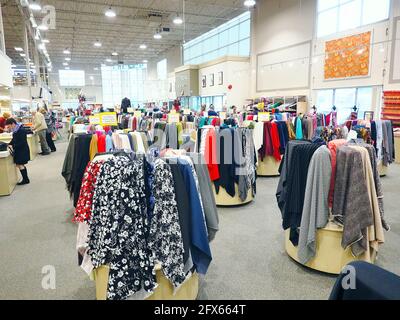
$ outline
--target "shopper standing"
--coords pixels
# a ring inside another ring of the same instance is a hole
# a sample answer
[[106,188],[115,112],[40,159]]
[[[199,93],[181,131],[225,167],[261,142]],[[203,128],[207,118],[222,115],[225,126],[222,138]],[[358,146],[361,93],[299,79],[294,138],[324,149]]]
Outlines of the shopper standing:
[[217,117],[218,115],[218,114],[215,110],[215,108],[213,104],[211,104],[209,108],[208,115],[210,117]]
[[39,154],[44,155],[49,155],[51,151],[47,143],[46,138],[47,125],[45,119],[45,118],[42,112],[38,112],[34,111],[32,112],[33,116],[33,131],[38,133],[39,138],[42,152]]
[[55,118],[51,110],[46,111],[45,109],[41,109],[42,114],[43,113],[47,127],[46,134],[46,141],[48,145],[51,150],[51,152],[56,152],[56,148],[52,137],[56,132],[56,123]]
[[30,160],[30,151],[29,146],[27,140],[27,134],[22,124],[16,122],[16,120],[12,118],[6,119],[6,125],[8,132],[13,132],[13,137],[9,145],[10,149],[14,159],[14,162],[21,173],[23,180],[17,185],[25,185],[30,183],[28,176],[27,170],[25,166]]
[[6,124],[6,120],[10,118],[12,116],[9,113],[5,112],[4,114],[3,112],[3,116],[0,116],[0,133],[3,133],[5,130]]

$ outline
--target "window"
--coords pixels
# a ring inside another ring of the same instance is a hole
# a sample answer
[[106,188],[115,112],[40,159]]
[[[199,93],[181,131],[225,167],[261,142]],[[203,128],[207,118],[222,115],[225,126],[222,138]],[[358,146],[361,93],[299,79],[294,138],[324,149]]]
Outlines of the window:
[[389,18],[390,4],[390,0],[318,0],[317,37],[324,37],[339,32],[356,28],[365,25],[378,22]]
[[327,90],[317,90],[316,105],[318,112],[323,113],[328,113],[332,110],[332,106],[336,106],[338,114],[338,120],[339,124],[344,123],[349,117],[355,105],[356,107],[357,105],[359,118],[363,118],[365,111],[373,111],[374,100],[373,102],[374,91],[374,87],[362,87],[358,88],[331,89]]
[[157,63],[157,70],[158,80],[166,80],[167,78],[167,59],[163,59]]
[[59,76],[60,86],[65,87],[81,87],[85,86],[85,71],[83,70],[59,70]]
[[250,44],[251,18],[250,11],[243,14],[199,37],[185,44],[184,45],[184,64],[200,64],[226,55],[245,56],[250,56]]
[[139,64],[136,65],[102,66],[101,70],[102,74],[103,104],[106,108],[111,108],[118,104],[121,104],[122,98],[128,97],[131,101],[132,106],[135,106],[144,102],[145,98],[145,82],[147,78],[147,64]]

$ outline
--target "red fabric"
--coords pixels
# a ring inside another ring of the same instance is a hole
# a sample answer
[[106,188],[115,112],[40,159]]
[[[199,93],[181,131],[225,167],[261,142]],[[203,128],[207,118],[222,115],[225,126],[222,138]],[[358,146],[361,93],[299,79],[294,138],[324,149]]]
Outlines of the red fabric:
[[263,148],[263,155],[262,159],[264,159],[265,156],[273,156],[274,153],[272,139],[271,140],[272,123],[270,122],[265,122],[264,125],[264,129]]
[[103,134],[98,137],[98,153],[105,153],[106,151],[106,136]]
[[106,133],[110,131],[111,131],[111,127],[109,126],[104,126],[103,128]]
[[334,194],[335,181],[336,171],[336,165],[337,149],[341,146],[347,143],[347,141],[343,139],[339,139],[337,140],[333,140],[328,143],[328,147],[331,153],[331,159],[332,169],[330,185],[329,197],[328,199],[329,205],[331,208],[333,204]]
[[91,161],[86,168],[82,182],[80,193],[73,219],[72,221],[76,223],[85,222],[90,221],[92,214],[92,206],[93,200],[94,190],[98,175],[102,166],[103,162],[97,161]]
[[277,123],[273,122],[271,124],[271,137],[273,149],[273,154],[274,158],[278,161],[281,161],[280,146],[280,141],[278,127]]
[[217,152],[216,148],[217,146],[216,133],[214,129],[212,129],[208,131],[206,139],[205,152],[205,160],[207,165],[211,180],[212,181],[218,180],[220,177],[219,168],[217,158]]
[[6,119],[4,117],[0,117],[0,133],[3,133],[3,129],[5,129],[5,127]]

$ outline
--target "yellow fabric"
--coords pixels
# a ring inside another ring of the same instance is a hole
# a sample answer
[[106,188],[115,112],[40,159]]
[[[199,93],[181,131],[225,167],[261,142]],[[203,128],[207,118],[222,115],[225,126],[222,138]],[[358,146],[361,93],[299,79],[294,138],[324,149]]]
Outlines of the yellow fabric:
[[89,150],[90,161],[92,161],[97,153],[98,153],[98,138],[96,134],[95,133],[92,137]]

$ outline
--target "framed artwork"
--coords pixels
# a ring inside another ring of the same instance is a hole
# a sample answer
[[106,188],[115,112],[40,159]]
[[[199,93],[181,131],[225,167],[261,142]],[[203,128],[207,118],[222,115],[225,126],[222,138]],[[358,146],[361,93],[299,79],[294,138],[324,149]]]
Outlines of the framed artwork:
[[210,86],[214,86],[214,74],[210,74]]
[[223,85],[223,72],[219,72],[218,75],[218,85]]
[[207,77],[204,75],[202,78],[202,88],[206,88],[207,84]]
[[325,42],[325,61],[324,74],[325,80],[333,80],[357,77],[365,77],[370,75],[370,62],[371,48],[372,32],[367,32]]

